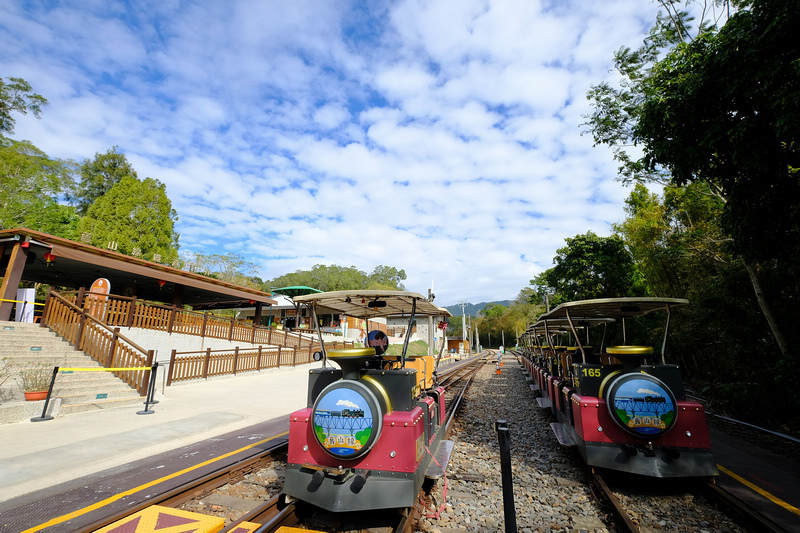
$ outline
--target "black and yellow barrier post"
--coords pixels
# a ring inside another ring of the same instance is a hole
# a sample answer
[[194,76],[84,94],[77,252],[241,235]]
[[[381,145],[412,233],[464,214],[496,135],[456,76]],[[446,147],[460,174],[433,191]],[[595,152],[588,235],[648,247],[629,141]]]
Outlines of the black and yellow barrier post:
[[[34,306],[43,306],[46,304],[38,302],[22,300],[4,299],[0,298],[0,303],[10,303],[23,304],[21,313],[25,313],[25,308],[27,304],[31,304]],[[20,312],[18,308],[18,312]],[[35,323],[35,316],[34,321]]]
[[151,409],[149,409],[150,405],[159,402],[153,398],[155,386],[158,365],[157,361],[153,364],[150,376],[150,380],[148,386],[148,391],[146,397],[145,405],[145,409],[141,411],[137,411],[137,415],[151,414],[155,412]]
[[65,373],[70,372],[97,372],[120,371],[151,370],[150,380],[148,384],[148,390],[145,403],[145,410],[137,412],[137,414],[151,414],[155,411],[149,409],[150,404],[155,404],[159,402],[153,398],[156,379],[155,378],[158,365],[156,361],[152,367],[134,367],[106,368],[102,367],[98,368],[87,368],[83,367],[67,368],[54,367],[53,374],[41,417],[36,417],[29,419],[33,422],[51,420],[55,417],[47,415],[47,410],[56,378],[59,371]]
[[29,419],[33,422],[52,420],[54,417],[47,414],[47,410],[54,385],[59,370],[59,366],[55,366],[53,372],[51,380],[42,413],[41,417],[36,417]]

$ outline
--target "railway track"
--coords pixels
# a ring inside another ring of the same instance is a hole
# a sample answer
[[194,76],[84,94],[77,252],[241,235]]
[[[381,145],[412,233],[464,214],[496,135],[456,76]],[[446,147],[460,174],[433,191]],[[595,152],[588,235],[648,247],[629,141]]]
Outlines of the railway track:
[[[217,470],[178,488],[151,498],[130,507],[125,512],[106,517],[86,527],[85,531],[94,531],[120,520],[152,505],[158,505],[166,507],[192,509],[192,501],[202,501],[224,487],[247,481],[249,475],[281,463],[287,452],[287,442],[283,441],[240,461]],[[285,501],[281,495],[276,495],[257,505],[248,511],[238,513],[238,517],[221,531],[232,531],[242,522],[262,524],[257,531],[261,533],[273,532],[282,526],[294,526],[309,519],[314,527],[327,531],[336,531],[336,522],[342,523],[341,517],[327,517],[317,509],[309,510]],[[479,369],[485,357],[476,356],[448,366],[439,373],[438,378],[447,391],[457,391],[448,395],[447,418],[447,430],[451,427],[473,376]],[[419,518],[417,507],[400,511],[390,525],[392,532],[411,532]],[[386,530],[386,513],[379,513],[379,518],[372,517],[368,514],[358,519],[358,527],[367,530],[371,527],[381,527],[382,532]],[[222,515],[233,510],[217,509]],[[341,529],[352,529],[348,523]]]
[[[700,484],[653,494],[651,503],[636,492],[647,493],[647,488],[630,487],[628,482],[620,482],[615,476],[602,474],[591,484],[595,488],[591,491],[600,502],[597,520],[619,531],[647,531],[654,527],[660,529],[659,520],[668,522],[665,531],[683,518],[663,517],[663,507],[709,507],[708,502],[721,507],[713,493],[716,488]],[[422,517],[419,505],[395,514],[389,524],[385,512],[377,518],[367,513],[356,522],[344,522],[342,516],[330,518],[318,510],[286,504],[278,497],[264,499],[258,506],[238,515],[223,531],[233,531],[238,523],[244,521],[261,524],[259,533],[275,531],[282,526],[295,526],[299,525],[323,531],[343,531],[348,530],[404,532],[418,530],[427,530],[438,525],[436,520],[431,521]],[[155,504],[192,509],[186,505],[194,501],[206,501],[209,495],[220,487],[241,481],[245,484],[263,465],[279,472],[284,448],[275,445],[272,449],[247,459],[173,492],[148,501],[147,505]],[[475,358],[471,363],[447,368],[438,378],[448,386],[447,433],[455,427],[456,413],[465,404],[464,399],[477,372],[483,368],[496,388],[502,376],[494,376],[494,368],[489,372],[483,358]],[[463,464],[459,472],[458,465],[452,465],[451,488],[447,513],[461,507],[458,498],[463,496],[464,485],[479,486],[483,481],[491,485],[489,473],[474,472],[464,469]],[[753,522],[760,517],[743,518],[738,513],[734,522],[754,531],[782,531],[767,522]],[[732,531],[745,531],[731,526],[731,522],[720,523],[709,514],[707,530]],[[699,524],[705,524],[705,518],[695,519],[691,515],[683,530],[704,529]],[[546,499],[540,497],[541,505],[555,505],[551,502],[571,498],[576,492],[567,490],[564,496]],[[439,483],[429,496],[436,502],[445,501]],[[523,377],[519,376],[520,388],[530,403],[530,393]],[[469,403],[473,410],[484,403],[482,392],[479,398],[473,398]],[[110,517],[92,526],[100,527],[122,517]],[[724,502],[725,510],[737,506],[735,502]],[[664,495],[674,498],[670,504],[663,504]],[[527,488],[521,480],[516,491]],[[218,516],[226,514],[228,510],[218,509]],[[526,524],[526,518],[519,518],[520,525]],[[507,365],[504,373],[516,367]],[[704,511],[697,511],[694,516],[703,515]],[[514,439],[521,439],[516,433]]]
[[123,512],[110,515],[85,527],[84,531],[91,532],[111,524],[153,505],[176,508],[193,499],[206,495],[227,484],[236,483],[240,481],[249,473],[257,471],[281,457],[285,456],[287,444],[284,440],[247,458],[207,474],[184,485],[131,505]]
[[[610,475],[613,480],[607,483],[605,475],[593,470],[589,475],[591,483],[596,490],[595,495],[607,505],[618,531],[630,533],[639,533],[645,528],[651,529],[660,525],[650,523],[651,519],[645,517],[641,510],[641,502],[649,497],[653,499],[652,508],[657,509],[655,502],[659,502],[668,497],[676,497],[686,503],[693,502],[700,498],[719,508],[725,509],[726,513],[735,519],[736,523],[744,527],[749,531],[780,533],[785,531],[766,517],[754,511],[743,502],[735,498],[717,486],[713,479],[707,480],[700,479],[677,484],[674,480],[659,480],[660,483],[652,484],[648,487],[640,486],[641,481],[637,480],[632,483],[630,479],[625,479]],[[634,511],[627,507],[624,500],[630,500],[633,492],[637,493],[640,501],[637,505],[638,511]],[[660,485],[664,487],[663,492],[652,487]],[[627,484],[627,491],[621,488]],[[708,527],[710,531],[716,528]],[[628,493],[627,497],[623,492]]]

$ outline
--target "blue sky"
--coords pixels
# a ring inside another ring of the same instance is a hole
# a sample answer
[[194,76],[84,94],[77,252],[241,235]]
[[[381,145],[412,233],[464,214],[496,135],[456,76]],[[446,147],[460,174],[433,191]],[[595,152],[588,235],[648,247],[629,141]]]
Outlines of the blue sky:
[[646,0],[568,1],[513,1],[429,0],[352,2],[342,1],[96,1],[30,2],[6,0],[0,4],[0,77],[22,77],[51,102],[39,120],[29,116],[18,119],[14,138],[27,139],[52,156],[82,160],[117,145],[142,177],[159,178],[178,213],[181,252],[238,253],[259,266],[258,276],[267,279],[318,264],[352,265],[368,273],[379,264],[406,270],[406,289],[424,293],[433,281],[438,304],[514,299],[533,277],[548,267],[565,238],[591,230],[604,237],[623,216],[622,204],[629,191],[616,181],[616,167],[607,148],[593,148],[581,125],[590,108],[585,96],[591,85],[619,78],[612,68],[613,52],[623,45],[637,47],[657,14],[658,4]]

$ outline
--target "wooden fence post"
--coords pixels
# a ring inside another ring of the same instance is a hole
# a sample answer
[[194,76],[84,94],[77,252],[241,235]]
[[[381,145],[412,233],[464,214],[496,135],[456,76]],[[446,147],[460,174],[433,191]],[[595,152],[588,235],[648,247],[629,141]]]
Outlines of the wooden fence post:
[[175,305],[173,305],[170,309],[170,313],[167,328],[167,332],[171,334],[173,329],[173,326],[175,321],[177,309]]
[[201,335],[201,338],[205,338],[206,334],[206,328],[208,315],[208,311],[204,311],[203,318]]
[[297,346],[296,346],[294,347],[293,348],[293,357],[292,366],[296,366],[297,362]]
[[78,326],[78,330],[76,334],[75,349],[77,351],[81,350],[81,344],[83,337],[87,316],[87,313],[85,309],[83,309],[79,322]]
[[256,326],[254,322],[252,325],[251,335],[251,339],[250,343],[253,344],[255,344],[255,342]]
[[278,347],[278,353],[277,364],[277,368],[280,368],[281,364],[282,356],[282,348],[279,344]]
[[146,366],[149,368],[144,373],[142,381],[139,385],[140,394],[147,395],[149,386],[150,379],[151,369],[153,365],[154,354],[154,350],[148,350],[147,355],[147,359]]
[[238,362],[239,354],[239,348],[240,347],[236,346],[234,352],[233,370],[233,374],[236,375],[237,373]]
[[47,323],[47,314],[50,310],[51,298],[51,292],[53,291],[48,291],[45,302],[40,321],[40,327],[46,327]]
[[208,378],[208,369],[210,362],[211,352],[211,348],[207,348],[206,355],[204,360],[203,371],[203,378],[206,379]]
[[118,341],[120,329],[119,327],[114,328],[111,342],[108,353],[108,356],[103,366],[114,366],[114,357]]
[[168,371],[166,386],[170,386],[172,382],[173,378],[174,369],[175,369],[177,349],[173,349],[171,352],[170,361],[170,365]]
[[125,325],[129,328],[133,327],[135,320],[136,311],[137,307],[137,298],[133,296],[132,300],[128,304],[128,311],[126,317]]
[[258,350],[258,355],[257,370],[260,371],[262,367],[262,347],[260,344]]
[[271,342],[272,332],[273,334],[273,329],[270,324],[270,326],[268,331],[267,340],[267,344],[274,344]]
[[233,337],[233,333],[234,329],[235,321],[234,317],[231,317],[231,321],[229,330],[228,341],[232,341]]

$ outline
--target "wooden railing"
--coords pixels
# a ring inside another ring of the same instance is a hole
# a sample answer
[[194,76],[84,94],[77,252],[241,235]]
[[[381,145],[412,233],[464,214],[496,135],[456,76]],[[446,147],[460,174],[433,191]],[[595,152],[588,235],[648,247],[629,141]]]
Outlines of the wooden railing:
[[[281,367],[310,363],[319,346],[314,336],[246,324],[224,317],[188,311],[125,297],[82,292],[61,294],[51,290],[46,303],[42,323],[55,331],[73,345],[89,354],[104,367],[150,367],[153,362],[153,350],[146,351],[119,333],[121,326],[164,331],[263,345],[255,347],[189,352],[172,351],[167,376],[167,387],[174,382]],[[114,371],[116,375],[145,395],[150,372],[130,371]],[[353,347],[353,341],[326,342],[327,349]]]
[[108,368],[135,368],[139,370],[112,370],[114,374],[135,389],[142,395],[146,394],[153,362],[154,350],[147,351],[119,333],[120,328],[111,328],[90,314],[90,309],[80,308],[54,291],[49,292],[43,313],[42,325],[50,328],[78,349],[89,355],[101,365]]
[[[266,347],[260,346],[257,348],[241,349],[237,347],[232,350],[214,350],[208,349],[204,351],[180,352],[172,349],[166,385],[168,386],[175,382],[212,377],[222,375],[236,374],[242,372],[259,371],[265,369],[299,365],[312,362],[312,349],[288,348],[277,346]],[[353,342],[340,342],[326,343],[326,349],[353,347]]]
[[254,344],[267,344],[306,350],[318,343],[314,335],[310,333],[292,332],[239,321],[233,318],[186,310],[173,306],[167,306],[138,299],[114,295],[104,295],[97,293],[78,291],[63,295],[65,299],[80,307],[88,310],[89,314],[110,326],[130,327],[168,332]]

